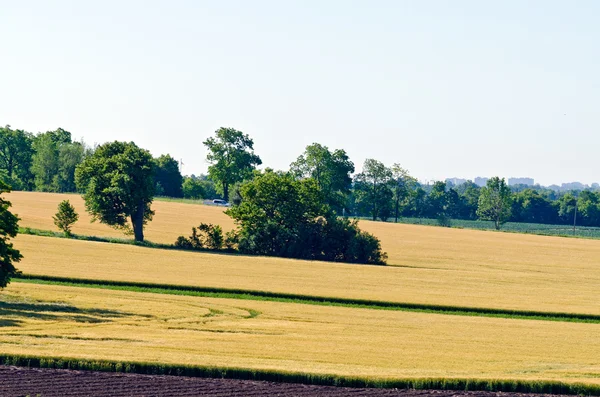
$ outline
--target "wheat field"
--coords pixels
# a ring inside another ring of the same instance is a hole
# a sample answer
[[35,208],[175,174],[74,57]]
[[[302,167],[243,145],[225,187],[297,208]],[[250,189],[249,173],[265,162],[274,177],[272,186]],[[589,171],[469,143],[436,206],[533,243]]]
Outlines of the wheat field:
[[531,379],[559,380],[569,382],[600,383],[600,342],[597,324],[584,324],[455,316],[348,308],[311,306],[301,304],[178,296],[57,286],[23,284],[15,282],[1,298],[2,322],[0,341],[3,353],[81,358],[222,366],[373,377],[449,377]]
[[598,296],[600,273],[597,263],[590,260],[572,263],[567,267],[559,264],[553,265],[541,260],[524,265],[496,262],[474,264],[449,261],[442,266],[416,263],[414,267],[370,266],[274,258],[170,250],[115,244],[26,235],[20,235],[14,240],[24,257],[17,267],[26,274],[95,279],[256,290],[300,294],[417,303],[508,309],[600,314],[600,300]]
[[[380,238],[384,250],[389,253],[389,265],[455,269],[459,266],[487,269],[517,268],[524,272],[539,271],[542,278],[546,268],[553,269],[560,268],[577,270],[582,267],[593,269],[596,276],[600,273],[600,240],[591,240],[474,230],[466,230],[427,226],[361,221],[360,227]],[[84,201],[80,195],[31,192],[11,192],[5,196],[13,203],[13,212],[21,217],[20,226],[48,230],[57,230],[51,219],[60,201],[68,198],[81,216],[72,231],[77,234],[116,237],[123,237],[123,233],[100,223],[90,223],[90,217],[85,211]],[[179,235],[189,235],[192,227],[202,222],[219,224],[227,231],[234,227],[233,220],[223,213],[223,208],[183,203],[156,201],[152,204],[156,214],[145,230],[146,238],[150,241],[169,244],[174,242]]]

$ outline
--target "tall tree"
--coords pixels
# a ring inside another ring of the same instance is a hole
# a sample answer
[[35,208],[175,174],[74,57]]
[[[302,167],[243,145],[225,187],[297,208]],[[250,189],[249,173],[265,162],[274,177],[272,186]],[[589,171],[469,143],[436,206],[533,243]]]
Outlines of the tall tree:
[[[22,256],[18,250],[14,248],[13,244],[10,242],[10,238],[14,238],[18,232],[18,217],[11,213],[9,210],[11,203],[4,198],[0,196],[0,288],[4,288],[9,283],[11,278],[17,274],[17,270],[14,266],[13,262],[19,262]],[[10,192],[10,187],[0,180],[0,195],[6,193]]]
[[[154,213],[151,209],[155,187],[154,178],[155,164],[151,155],[148,151],[140,148],[132,142],[127,143],[116,141],[99,146],[92,155],[86,158],[76,169],[76,180],[78,188],[83,191],[87,210],[92,216],[93,221],[98,220],[117,229],[123,230],[127,233],[133,232],[135,240],[140,242],[144,240],[143,228],[146,223],[152,219]],[[127,221],[131,220],[131,227]]]
[[398,222],[401,211],[401,205],[407,198],[410,190],[415,184],[416,180],[409,175],[408,171],[403,168],[396,162],[391,168],[392,175],[391,182],[393,197],[394,210],[395,222]]
[[481,219],[493,221],[497,231],[510,217],[511,213],[512,200],[510,188],[507,185],[504,178],[494,177],[487,181],[487,185],[481,189],[478,206],[477,214]]
[[12,130],[8,124],[6,127],[0,127],[0,169],[6,171],[6,182],[16,189],[27,189],[31,187],[31,174],[30,170],[31,164],[31,159],[33,152],[32,143],[33,135],[22,130]]
[[180,172],[179,164],[171,155],[162,155],[155,160],[156,164],[156,172],[155,179],[157,186],[157,191],[159,185],[162,190],[162,194],[169,197],[174,197],[178,198],[183,197],[182,185],[183,183],[183,178]]
[[260,157],[254,154],[253,147],[254,142],[248,135],[232,128],[224,128],[222,127],[215,132],[215,137],[208,138],[204,143],[208,150],[207,159],[210,164],[208,171],[209,177],[222,188],[223,199],[229,201],[229,187],[235,183],[250,177],[256,166],[262,164]]
[[363,166],[363,171],[355,176],[355,192],[358,202],[368,206],[371,215],[373,220],[380,218],[385,221],[391,212],[391,204],[392,192],[390,187],[390,183],[393,175],[391,170],[382,163],[374,159],[367,159]]
[[297,160],[291,164],[290,168],[291,174],[298,178],[310,178],[314,179],[326,203],[337,209],[344,208],[346,200],[352,185],[352,180],[351,175],[354,171],[354,165],[344,150],[339,149],[332,152],[325,146],[314,143],[306,147],[305,152],[297,158]]

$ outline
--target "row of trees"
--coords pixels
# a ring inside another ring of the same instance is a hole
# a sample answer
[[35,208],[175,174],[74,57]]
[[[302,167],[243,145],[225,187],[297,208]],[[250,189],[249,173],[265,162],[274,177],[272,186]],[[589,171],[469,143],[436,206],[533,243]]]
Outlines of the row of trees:
[[[71,133],[61,128],[36,135],[19,129],[12,129],[8,125],[0,128],[0,179],[16,190],[32,190],[48,192],[79,192],[75,179],[75,170],[85,159],[93,154],[95,149],[87,145],[82,141],[73,141]],[[153,181],[156,194],[171,197],[183,197],[183,178],[179,169],[179,163],[169,155],[163,155],[153,160],[155,172]]]

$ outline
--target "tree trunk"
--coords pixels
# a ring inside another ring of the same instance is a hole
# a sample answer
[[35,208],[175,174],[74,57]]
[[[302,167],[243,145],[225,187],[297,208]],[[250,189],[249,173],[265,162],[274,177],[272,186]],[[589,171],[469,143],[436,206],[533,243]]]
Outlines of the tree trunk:
[[140,206],[135,213],[131,215],[131,219],[133,227],[134,237],[135,241],[139,242],[143,242],[144,240],[143,228],[144,224],[144,206]]
[[227,202],[229,202],[229,184],[227,183],[223,183],[223,199]]

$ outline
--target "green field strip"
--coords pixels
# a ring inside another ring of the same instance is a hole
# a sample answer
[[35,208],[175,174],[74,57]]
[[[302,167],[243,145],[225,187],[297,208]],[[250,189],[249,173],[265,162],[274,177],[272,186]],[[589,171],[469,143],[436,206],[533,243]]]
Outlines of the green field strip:
[[376,378],[310,373],[228,367],[216,367],[197,365],[178,365],[147,362],[128,362],[101,360],[91,360],[63,357],[39,357],[28,355],[8,355],[0,353],[0,365],[7,365],[31,368],[42,368],[80,370],[151,375],[163,375],[211,378],[234,379],[333,386],[342,387],[369,388],[425,389],[468,391],[559,394],[600,396],[600,384],[570,383],[548,380],[533,380],[446,378]]
[[70,278],[39,275],[20,274],[14,281],[26,283],[82,287],[176,295],[267,301],[289,303],[385,310],[405,311],[447,315],[490,317],[513,319],[588,323],[600,323],[600,315],[575,313],[529,311],[456,306],[408,303],[318,296],[251,290],[178,285],[89,279]]

